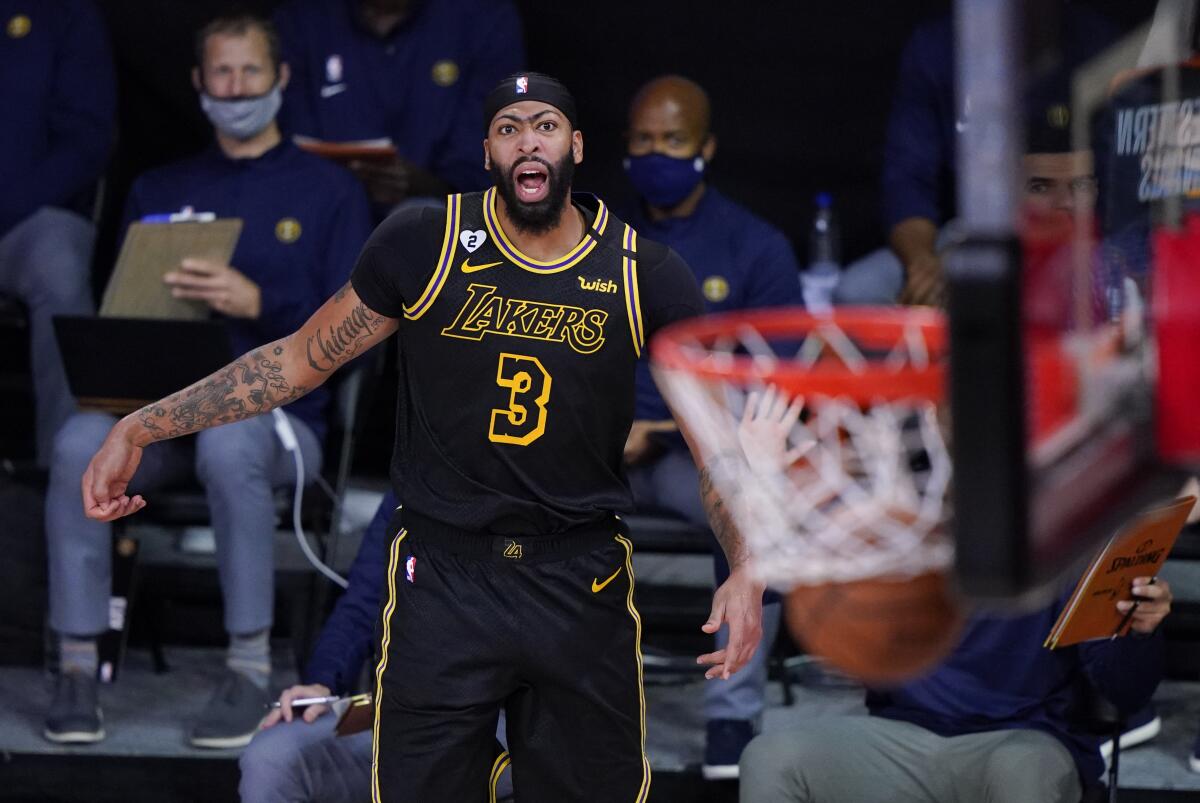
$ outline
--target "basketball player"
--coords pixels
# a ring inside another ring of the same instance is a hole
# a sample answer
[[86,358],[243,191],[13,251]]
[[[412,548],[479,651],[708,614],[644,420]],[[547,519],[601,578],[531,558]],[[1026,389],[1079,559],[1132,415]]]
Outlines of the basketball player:
[[[584,155],[573,97],[555,78],[530,73],[509,77],[485,99],[484,163],[496,184],[485,192],[450,196],[444,213],[426,209],[392,215],[372,235],[349,282],[294,334],[257,349],[198,383],[127,417],[115,426],[83,477],[84,505],[91,517],[108,520],[137,511],[146,501],[127,492],[145,445],[258,414],[303,396],[348,360],[396,333],[401,347],[401,387],[392,477],[404,508],[393,518],[377,684],[372,801],[472,801],[487,787],[497,712],[506,709],[516,793],[522,801],[645,801],[650,789],[640,644],[630,543],[615,512],[631,505],[620,462],[632,415],[635,361],[657,328],[703,310],[690,270],[672,251],[639,237],[597,198],[571,194],[572,172]],[[712,492],[705,497],[733,572],[715,594],[710,624],[729,623],[729,646],[699,659],[711,676],[727,677],[746,662],[760,638],[762,585],[748,575],[747,550]],[[702,473],[727,455],[698,455]]]

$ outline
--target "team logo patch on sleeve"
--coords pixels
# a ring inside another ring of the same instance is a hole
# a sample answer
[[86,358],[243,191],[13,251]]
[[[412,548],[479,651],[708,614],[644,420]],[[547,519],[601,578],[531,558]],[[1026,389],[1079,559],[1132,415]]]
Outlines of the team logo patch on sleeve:
[[17,14],[10,19],[6,26],[6,31],[9,37],[15,39],[23,38],[31,32],[31,21],[29,17],[23,14]]
[[278,221],[275,228],[275,235],[280,242],[289,244],[293,243],[299,239],[301,235],[302,229],[300,222],[294,217],[287,217]]
[[702,293],[707,300],[713,303],[718,303],[725,300],[728,297],[730,289],[727,281],[724,277],[718,276],[710,276],[703,281],[702,286]]
[[405,574],[407,582],[411,583],[415,583],[415,570],[416,560],[415,556],[408,556],[405,562]]
[[441,87],[448,87],[454,84],[458,79],[460,72],[458,65],[455,61],[448,59],[444,59],[436,62],[432,67],[431,76],[434,83]]

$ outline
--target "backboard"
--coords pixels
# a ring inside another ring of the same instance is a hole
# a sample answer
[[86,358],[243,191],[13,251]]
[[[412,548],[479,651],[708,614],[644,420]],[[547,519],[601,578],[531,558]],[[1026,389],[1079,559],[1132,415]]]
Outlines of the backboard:
[[[1164,467],[1200,457],[1200,440],[1184,410],[1200,393],[1188,375],[1186,351],[1199,344],[1200,284],[1186,266],[1200,264],[1200,224],[1187,225],[1188,206],[1200,198],[1200,158],[1193,163],[1192,145],[1200,145],[1200,69],[1179,62],[1190,56],[1190,35],[1168,47],[1155,31],[1191,31],[1180,19],[1134,23],[1079,16],[1079,5],[1058,4],[1057,19],[1021,17],[1018,3],[962,0],[956,4],[956,52],[959,108],[965,109],[956,145],[959,240],[945,260],[951,337],[949,387],[955,477],[952,502],[958,581],[968,595],[982,601],[1038,601],[1057,591],[1100,542],[1145,504],[1174,496],[1181,475]],[[1198,99],[1193,129],[1191,98]]]

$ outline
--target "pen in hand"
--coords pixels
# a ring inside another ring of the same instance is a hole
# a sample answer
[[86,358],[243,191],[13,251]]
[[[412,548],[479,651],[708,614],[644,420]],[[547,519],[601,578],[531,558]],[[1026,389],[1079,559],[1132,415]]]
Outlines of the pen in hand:
[[[330,696],[299,698],[292,700],[290,704],[292,708],[296,708],[322,704],[330,704],[341,700],[343,696],[337,695]],[[269,709],[276,709],[281,707],[281,701],[276,701],[271,703],[266,707]]]
[[[1143,598],[1134,596],[1133,603],[1123,617],[1114,632],[1111,638],[1114,639],[1122,635],[1125,629],[1138,609],[1140,602]],[[1156,577],[1151,577],[1149,581],[1150,586],[1156,584]]]

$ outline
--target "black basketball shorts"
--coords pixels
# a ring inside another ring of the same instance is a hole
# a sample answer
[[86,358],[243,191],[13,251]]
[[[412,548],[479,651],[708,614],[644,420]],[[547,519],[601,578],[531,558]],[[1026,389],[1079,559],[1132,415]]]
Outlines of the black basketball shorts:
[[602,801],[644,803],[652,781],[645,749],[646,722],[641,650],[641,621],[635,605],[631,545],[619,520],[553,537],[503,538],[462,532],[404,510],[393,519],[385,592],[380,619],[380,656],[376,673],[376,715],[373,748],[372,803],[469,803],[494,799],[493,780],[509,757],[496,757],[494,737],[499,711],[505,709],[514,794],[521,803],[560,803]]

